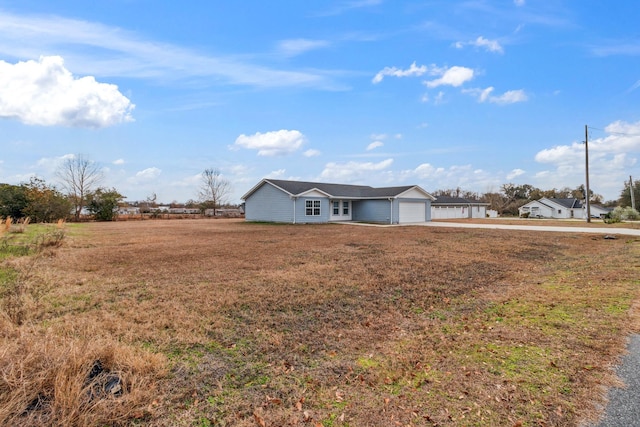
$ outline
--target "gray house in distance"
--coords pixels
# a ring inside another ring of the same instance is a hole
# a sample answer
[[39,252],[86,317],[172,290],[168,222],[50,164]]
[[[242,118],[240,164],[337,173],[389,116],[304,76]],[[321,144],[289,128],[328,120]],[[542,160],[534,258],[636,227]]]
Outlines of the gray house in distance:
[[245,203],[245,220],[250,221],[261,221],[291,223],[326,223],[336,221],[354,221],[392,224],[425,222],[431,220],[431,203],[435,198],[417,185],[377,188],[367,186],[336,184],[268,179],[263,179],[242,197]]

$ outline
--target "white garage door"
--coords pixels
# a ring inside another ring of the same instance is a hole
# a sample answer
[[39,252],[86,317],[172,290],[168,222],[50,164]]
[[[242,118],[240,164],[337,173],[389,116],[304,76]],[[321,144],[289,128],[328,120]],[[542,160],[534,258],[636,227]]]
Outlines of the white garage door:
[[425,211],[426,206],[425,203],[400,202],[399,207],[399,223],[408,223],[425,222],[426,214],[425,216],[426,210]]

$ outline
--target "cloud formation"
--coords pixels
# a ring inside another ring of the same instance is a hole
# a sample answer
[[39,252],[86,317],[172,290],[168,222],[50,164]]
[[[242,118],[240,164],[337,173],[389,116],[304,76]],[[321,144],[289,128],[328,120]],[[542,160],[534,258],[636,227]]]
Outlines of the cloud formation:
[[478,97],[478,102],[483,103],[488,102],[503,105],[528,101],[528,96],[524,90],[513,90],[507,91],[500,95],[496,96],[492,95],[495,89],[494,87],[489,87],[485,89],[479,89],[479,88],[463,90],[463,93],[468,93]]
[[247,136],[243,134],[237,138],[232,148],[244,148],[258,151],[258,156],[278,156],[291,154],[301,148],[305,142],[305,138],[303,134],[296,130],[280,130],[263,133],[257,132],[256,134]]
[[151,167],[140,171],[138,171],[132,179],[133,182],[145,182],[153,180],[159,177],[162,171],[156,167]]
[[455,87],[457,87],[474,78],[474,71],[470,68],[458,66],[454,66],[447,69],[441,70],[441,77],[430,81],[426,81],[425,85],[430,88],[434,88],[439,86],[448,85]]
[[476,39],[468,42],[459,42],[455,43],[455,47],[460,49],[466,46],[466,45],[473,46],[484,49],[489,52],[496,53],[504,54],[504,49],[497,40],[490,40],[480,36]]
[[[589,140],[589,155],[591,188],[596,192],[604,192],[613,193],[622,189],[624,181],[628,179],[629,172],[638,162],[637,155],[640,151],[640,122],[630,123],[622,121],[616,121],[605,127],[606,136]],[[583,141],[576,141],[571,144],[557,146],[539,151],[534,157],[537,162],[547,165],[552,169],[538,173],[536,177],[541,181],[548,182],[547,186],[551,187],[562,181],[562,186],[572,186],[583,182],[584,178],[585,146]]]
[[77,78],[65,68],[63,59],[58,56],[45,56],[36,61],[31,60],[12,64],[0,60],[0,117],[17,120],[28,125],[80,127],[87,128],[102,128],[133,120],[131,113],[135,107],[130,100],[120,93],[116,85],[97,82],[93,76]]
[[408,69],[400,69],[396,67],[386,67],[377,73],[372,80],[372,84],[379,84],[386,76],[399,77],[419,77],[425,75],[436,77],[436,79],[428,80],[423,83],[428,87],[432,88],[445,85],[457,87],[474,78],[474,70],[463,66],[439,67],[435,65],[427,66],[425,65],[417,66],[416,62],[413,62]]
[[333,83],[326,72],[318,71],[313,72],[277,69],[255,64],[234,56],[214,56],[178,45],[145,39],[133,32],[99,23],[56,16],[18,15],[0,11],[0,55],[21,58],[38,57],[44,51],[56,52],[73,64],[74,72],[91,75],[127,77],[148,79],[153,78],[163,82],[194,78],[204,78],[210,84],[218,83],[270,87],[284,87],[297,86],[336,89],[344,89],[344,85]]
[[279,43],[278,49],[283,56],[291,57],[299,55],[305,53],[309,51],[326,47],[330,44],[324,40],[296,39],[292,39],[290,40],[284,40]]
[[390,167],[394,160],[390,158],[377,163],[369,162],[359,162],[355,161],[343,162],[331,162],[326,164],[325,167],[320,176],[322,180],[328,180],[332,182],[336,182],[351,183],[366,180],[372,172],[380,172]]
[[369,151],[373,150],[384,145],[384,143],[380,141],[374,141],[367,146],[366,150]]
[[421,76],[429,71],[429,69],[426,65],[417,66],[415,60],[409,68],[405,70],[394,67],[386,67],[377,73],[372,80],[372,83],[377,84],[381,82],[387,76],[400,77],[404,77]]

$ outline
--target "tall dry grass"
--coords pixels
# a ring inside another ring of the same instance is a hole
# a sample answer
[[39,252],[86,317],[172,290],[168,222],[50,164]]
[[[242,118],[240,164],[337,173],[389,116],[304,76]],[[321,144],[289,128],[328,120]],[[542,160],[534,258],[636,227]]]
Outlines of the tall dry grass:
[[[167,363],[164,356],[145,351],[139,347],[125,344],[103,332],[102,326],[93,320],[68,328],[46,315],[46,307],[53,291],[60,287],[60,279],[50,275],[46,265],[52,254],[43,252],[43,247],[50,251],[59,247],[64,235],[63,223],[58,223],[59,228],[34,243],[37,249],[32,256],[10,257],[0,262],[0,426],[61,426],[130,425],[133,420],[142,421],[152,416],[157,406],[157,386],[159,379],[165,376]],[[11,227],[12,220],[2,221],[2,228]],[[96,373],[95,366],[102,367]]]
[[[157,392],[154,386],[156,377],[163,375],[165,362],[162,356],[142,352],[109,339],[90,340],[56,336],[35,330],[21,330],[12,326],[4,315],[0,321],[2,325],[2,334],[0,356],[0,425],[15,426],[53,425],[62,426],[129,425],[132,419],[143,419],[150,416],[154,409],[153,401]],[[88,382],[89,372],[96,361],[100,361],[106,372],[117,376],[121,382],[121,394],[113,394],[106,390],[100,391],[100,377]]]

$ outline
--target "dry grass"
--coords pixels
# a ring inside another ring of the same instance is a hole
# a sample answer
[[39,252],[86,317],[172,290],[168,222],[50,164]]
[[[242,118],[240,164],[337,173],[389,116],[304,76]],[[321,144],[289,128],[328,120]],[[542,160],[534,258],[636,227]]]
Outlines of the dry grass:
[[[143,425],[326,426],[487,426],[573,426],[594,415],[603,397],[603,385],[614,383],[611,367],[623,350],[626,336],[639,322],[630,308],[638,296],[639,241],[630,239],[605,240],[596,235],[541,233],[521,231],[435,229],[423,227],[374,228],[331,225],[298,226],[245,223],[241,221],[186,220],[88,224],[53,256],[39,258],[28,279],[42,284],[44,291],[24,314],[20,325],[8,315],[0,316],[0,424]],[[124,394],[87,402],[87,374],[95,360],[123,376]],[[15,260],[6,267],[20,272]]]

